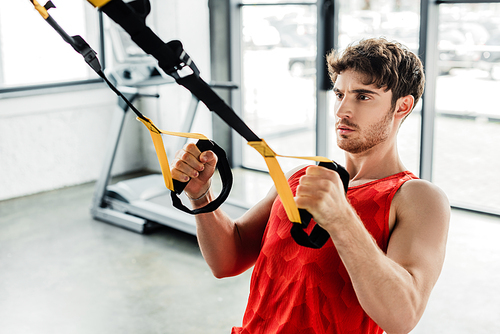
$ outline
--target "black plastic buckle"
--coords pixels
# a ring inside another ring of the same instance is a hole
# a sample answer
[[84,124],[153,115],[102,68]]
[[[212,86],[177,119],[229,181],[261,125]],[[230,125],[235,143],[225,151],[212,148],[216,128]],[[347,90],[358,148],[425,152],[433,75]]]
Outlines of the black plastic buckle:
[[[56,31],[63,39],[65,41],[72,46],[75,51],[82,55],[87,64],[98,74],[101,70],[101,66],[97,58],[97,54],[83,38],[79,35],[73,36],[68,35],[64,29],[49,15],[46,20]],[[52,8],[57,8],[52,1],[48,1],[44,6],[47,11]]]
[[183,50],[182,51],[179,57],[180,63],[172,68],[172,69],[168,71],[168,74],[176,80],[178,80],[193,74],[199,76],[200,72],[199,70],[188,54]]

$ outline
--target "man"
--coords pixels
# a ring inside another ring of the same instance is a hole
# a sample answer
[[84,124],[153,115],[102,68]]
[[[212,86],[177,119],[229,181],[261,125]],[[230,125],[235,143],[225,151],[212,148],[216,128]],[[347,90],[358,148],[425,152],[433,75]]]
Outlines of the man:
[[[423,92],[424,81],[423,68],[417,57],[397,43],[390,43],[383,39],[369,39],[349,47],[341,54],[333,53],[326,57],[334,87],[337,143],[346,153],[346,168],[350,175],[349,192],[345,197],[341,180],[336,172],[317,166],[305,167],[287,175],[298,207],[309,210],[316,222],[328,232],[331,238],[320,250],[298,246],[289,235],[291,224],[274,189],[261,201],[240,218],[233,221],[220,210],[197,216],[197,234],[203,255],[217,278],[236,275],[254,266],[249,299],[242,326],[233,328],[233,333],[393,333],[408,333],[421,318],[430,294],[443,266],[450,212],[446,196],[433,184],[417,178],[405,168],[399,158],[396,142],[398,128],[412,110]],[[185,189],[194,207],[201,207],[214,198],[210,190],[210,179],[217,159],[212,152],[200,153],[192,143],[178,153],[172,169],[172,177],[182,181],[192,180]]]

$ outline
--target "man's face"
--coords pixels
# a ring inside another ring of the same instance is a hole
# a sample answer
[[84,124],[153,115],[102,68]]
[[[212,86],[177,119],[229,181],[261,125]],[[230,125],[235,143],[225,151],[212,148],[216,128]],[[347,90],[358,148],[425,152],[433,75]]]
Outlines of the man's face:
[[350,153],[360,153],[365,152],[388,139],[393,128],[393,115],[394,111],[391,106],[392,92],[386,91],[382,88],[378,88],[374,85],[367,85],[363,84],[363,75],[350,70],[338,74],[333,90],[336,96],[334,107],[336,118],[336,133],[338,146],[342,149]]

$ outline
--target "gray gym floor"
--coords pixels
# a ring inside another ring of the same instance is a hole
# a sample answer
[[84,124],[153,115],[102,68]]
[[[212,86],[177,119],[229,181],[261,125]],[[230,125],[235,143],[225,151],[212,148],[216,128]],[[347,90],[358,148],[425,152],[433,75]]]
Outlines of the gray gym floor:
[[[248,292],[250,271],[238,277],[219,280],[212,276],[200,253],[195,237],[167,228],[163,228],[149,235],[142,235],[93,220],[88,213],[94,184],[87,184],[1,202],[0,203],[0,332],[12,334],[25,333],[106,334],[147,333],[230,333],[232,325],[240,325]],[[500,333],[500,218],[453,210],[446,262],[440,279],[434,291],[423,318],[413,333],[489,333]]]

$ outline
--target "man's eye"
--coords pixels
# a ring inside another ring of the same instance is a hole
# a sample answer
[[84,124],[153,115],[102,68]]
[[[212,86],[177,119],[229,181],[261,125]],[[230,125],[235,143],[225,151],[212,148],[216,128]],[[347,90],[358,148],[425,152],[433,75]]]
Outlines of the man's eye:
[[335,94],[338,99],[342,99],[343,95],[341,93],[337,93]]
[[365,95],[359,95],[359,100],[369,100],[369,97]]

